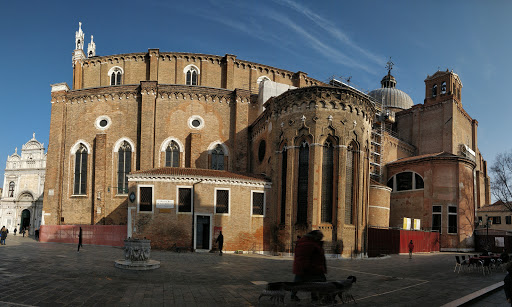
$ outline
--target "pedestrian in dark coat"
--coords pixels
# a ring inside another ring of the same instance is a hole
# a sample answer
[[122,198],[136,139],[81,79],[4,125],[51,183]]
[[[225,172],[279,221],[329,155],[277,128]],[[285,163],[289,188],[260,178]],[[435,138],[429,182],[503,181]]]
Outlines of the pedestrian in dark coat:
[[17,232],[17,228],[15,228],[14,230],[14,234],[15,236]]
[[512,262],[508,262],[506,265],[506,269],[508,273],[504,279],[504,289],[507,300],[508,303],[512,305],[512,275],[511,277],[512,271]]
[[80,227],[78,238],[79,238],[78,247],[78,251],[76,252],[79,252],[80,248],[81,246],[82,248],[82,228]]
[[[326,280],[325,274],[327,273],[326,262],[322,241],[323,236],[322,232],[318,230],[314,230],[303,236],[296,244],[293,266],[293,272],[295,276],[294,282],[325,282]],[[311,293],[312,300],[318,300],[318,293]],[[295,290],[292,294],[292,300],[298,301]]]
[[1,230],[1,241],[0,241],[2,245],[6,245],[5,241],[8,233],[8,232],[4,225]]
[[412,254],[414,249],[414,245],[412,240],[411,239],[409,245],[408,243],[409,253],[409,259],[413,258],[412,257]]
[[218,243],[218,246],[220,251],[219,255],[222,256],[223,242],[224,238],[223,237],[222,231],[221,230],[217,239],[216,238],[216,243]]

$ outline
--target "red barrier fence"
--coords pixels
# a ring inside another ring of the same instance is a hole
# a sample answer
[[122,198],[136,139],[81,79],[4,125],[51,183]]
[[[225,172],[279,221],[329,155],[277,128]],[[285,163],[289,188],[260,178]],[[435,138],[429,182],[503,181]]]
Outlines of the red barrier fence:
[[82,243],[85,244],[97,245],[116,246],[124,246],[124,240],[127,236],[127,225],[41,225],[39,231],[39,241],[44,242],[71,243],[78,243],[79,228],[82,227]]
[[375,257],[384,254],[390,254],[407,253],[409,252],[408,245],[411,239],[413,240],[414,248],[414,252],[431,252],[440,250],[439,241],[439,233],[435,232],[418,231],[391,229],[369,228],[368,233],[368,257]]

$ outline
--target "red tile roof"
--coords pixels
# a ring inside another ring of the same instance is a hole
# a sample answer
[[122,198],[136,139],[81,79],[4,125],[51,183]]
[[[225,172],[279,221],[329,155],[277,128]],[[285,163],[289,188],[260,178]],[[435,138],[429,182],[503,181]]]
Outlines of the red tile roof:
[[[497,212],[510,211],[512,212],[502,201],[498,201],[492,204],[485,205],[478,209],[479,212]],[[509,203],[509,207],[512,208],[512,203]]]
[[450,157],[464,158],[450,153],[444,152],[440,152],[438,153],[425,154],[416,156],[402,158],[389,163],[388,164],[400,163],[405,162],[411,161],[428,158],[452,158]]
[[249,174],[241,173],[237,173],[220,170],[203,169],[193,168],[162,167],[153,169],[137,171],[131,173],[130,175],[137,175],[137,177],[141,176],[145,177],[146,176],[151,177],[155,176],[174,177],[187,177],[191,176],[196,177],[223,178],[238,180],[245,180],[256,181],[271,182],[263,175]]

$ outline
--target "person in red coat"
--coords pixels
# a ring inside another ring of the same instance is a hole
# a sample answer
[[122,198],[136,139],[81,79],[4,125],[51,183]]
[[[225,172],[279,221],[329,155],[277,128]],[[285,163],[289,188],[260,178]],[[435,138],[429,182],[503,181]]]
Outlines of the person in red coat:
[[[323,236],[322,232],[318,230],[314,230],[303,236],[296,244],[293,266],[293,272],[295,276],[294,282],[325,282],[326,280],[325,274],[327,273],[326,262],[322,241]],[[296,291],[293,291],[291,296],[292,300],[298,301],[299,299],[296,295]],[[318,293],[311,293],[312,300],[318,300]]]
[[408,246],[409,250],[409,256],[410,260],[412,258],[412,254],[414,249],[414,245],[412,240],[410,240],[410,242]]

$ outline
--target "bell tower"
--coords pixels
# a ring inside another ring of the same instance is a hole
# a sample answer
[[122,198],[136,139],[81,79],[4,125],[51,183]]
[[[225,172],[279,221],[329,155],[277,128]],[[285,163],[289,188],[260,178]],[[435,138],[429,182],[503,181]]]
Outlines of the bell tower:
[[91,35],[91,41],[88,45],[87,52],[87,57],[90,58],[95,56],[96,54],[96,46],[93,40],[93,35]]
[[461,92],[462,84],[458,75],[452,71],[447,70],[445,71],[438,71],[431,76],[426,76],[428,77],[424,80],[426,88],[424,104],[429,104],[448,100],[449,99],[453,99],[457,103],[461,105]]
[[77,89],[81,89],[82,87],[83,61],[86,57],[83,50],[84,46],[84,34],[81,27],[82,23],[79,21],[79,29],[75,35],[75,49],[73,53],[72,61],[73,67],[73,90]]

